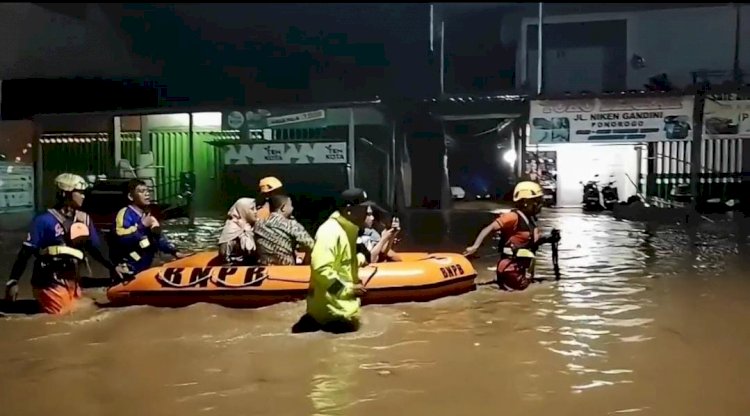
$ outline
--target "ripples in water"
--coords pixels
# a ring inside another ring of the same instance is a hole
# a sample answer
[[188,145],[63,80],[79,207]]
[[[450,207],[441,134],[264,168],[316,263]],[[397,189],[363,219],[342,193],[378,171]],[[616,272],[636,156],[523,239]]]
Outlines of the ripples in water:
[[[748,242],[728,224],[692,229],[658,227],[571,212],[552,212],[541,220],[542,226],[561,228],[560,261],[562,280],[535,285],[521,293],[503,293],[487,285],[470,294],[429,303],[364,307],[364,328],[358,333],[339,336],[324,334],[290,335],[289,328],[304,311],[303,303],[277,305],[259,310],[235,310],[202,304],[176,310],[141,307],[99,310],[92,303],[70,317],[25,317],[0,320],[0,385],[9,397],[21,397],[34,388],[36,400],[13,400],[0,404],[3,414],[21,415],[54,412],[61,415],[96,414],[270,414],[367,415],[393,411],[445,415],[501,409],[510,414],[545,415],[549,413],[616,414],[744,414],[748,409],[741,381],[750,368],[746,352],[750,329],[740,323],[750,318],[749,286],[743,258]],[[196,251],[214,248],[223,221],[199,218],[194,228],[179,222],[168,225],[166,232],[186,250]],[[487,220],[485,215],[452,224],[449,250],[464,246]],[[494,258],[489,248],[475,264],[482,280],[492,280]],[[550,252],[546,247],[540,252],[537,275],[551,279]],[[79,407],[58,407],[60,386]],[[418,218],[407,226],[419,232]]]

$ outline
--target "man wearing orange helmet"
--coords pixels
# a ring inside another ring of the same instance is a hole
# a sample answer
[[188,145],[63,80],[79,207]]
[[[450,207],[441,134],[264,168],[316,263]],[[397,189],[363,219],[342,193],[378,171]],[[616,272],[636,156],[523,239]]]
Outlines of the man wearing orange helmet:
[[472,246],[466,248],[464,255],[468,256],[474,254],[487,236],[493,233],[500,233],[500,242],[498,249],[501,257],[497,264],[496,272],[498,285],[507,290],[523,290],[531,283],[533,278],[535,253],[540,245],[547,243],[557,243],[561,238],[558,230],[553,229],[549,235],[543,237],[536,225],[536,217],[541,210],[543,199],[543,190],[536,182],[525,181],[517,184],[513,193],[514,209],[500,215],[488,225],[481,230]]
[[263,220],[269,218],[271,214],[269,198],[274,195],[279,195],[284,193],[283,184],[278,178],[272,176],[261,178],[259,183],[260,201],[262,205],[257,212],[257,216],[258,220]]

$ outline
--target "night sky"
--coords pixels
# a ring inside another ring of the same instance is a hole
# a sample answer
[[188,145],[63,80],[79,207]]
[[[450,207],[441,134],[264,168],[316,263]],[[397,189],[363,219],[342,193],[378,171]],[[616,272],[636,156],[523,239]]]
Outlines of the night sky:
[[[4,81],[3,118],[17,118],[40,112],[69,112],[186,105],[243,105],[368,100],[378,97],[389,99],[418,99],[439,95],[439,40],[435,38],[434,51],[430,51],[430,21],[429,4],[166,4],[104,4],[100,6],[150,77],[124,81],[54,81],[34,80]],[[515,50],[499,45],[501,13],[486,13],[487,7],[451,5],[459,13],[451,17],[446,25],[446,90],[450,92],[494,92],[513,89]],[[47,93],[44,101],[26,96],[25,90],[40,87]],[[159,89],[137,87],[158,84]]]

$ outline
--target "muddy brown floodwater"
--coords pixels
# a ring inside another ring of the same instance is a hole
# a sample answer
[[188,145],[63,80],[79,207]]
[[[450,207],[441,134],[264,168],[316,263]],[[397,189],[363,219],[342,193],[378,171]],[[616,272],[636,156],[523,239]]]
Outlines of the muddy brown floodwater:
[[[235,310],[204,304],[181,309],[141,307],[102,309],[90,303],[69,317],[11,316],[0,319],[0,414],[9,416],[154,415],[461,415],[697,415],[747,416],[750,412],[747,378],[750,373],[750,280],[746,226],[738,222],[704,224],[696,229],[615,221],[606,215],[586,215],[573,211],[549,212],[542,219],[543,226],[563,229],[560,257],[563,280],[536,285],[524,293],[504,293],[485,285],[472,293],[428,303],[364,307],[364,328],[356,334],[337,336],[324,334],[290,335],[290,327],[304,311],[304,303],[289,303],[258,310]],[[412,246],[459,250],[490,217],[486,214],[456,213],[449,227],[439,225],[439,216],[414,214],[407,222]],[[178,225],[171,228],[172,237],[195,249],[213,245],[220,222],[205,220],[193,231]],[[486,245],[484,257],[474,262],[482,281],[491,279],[495,259]],[[4,236],[2,262],[8,270],[18,242]],[[543,251],[538,275],[551,277],[548,248]],[[88,290],[89,297],[103,298],[103,289]]]

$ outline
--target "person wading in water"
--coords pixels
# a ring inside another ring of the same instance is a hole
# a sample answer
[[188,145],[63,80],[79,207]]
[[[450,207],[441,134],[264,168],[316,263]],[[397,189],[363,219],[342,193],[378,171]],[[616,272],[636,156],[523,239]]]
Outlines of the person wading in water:
[[525,290],[533,280],[535,255],[539,246],[546,243],[557,243],[560,239],[559,231],[554,229],[546,236],[542,236],[536,224],[536,217],[541,212],[543,199],[543,190],[536,182],[525,181],[517,184],[513,193],[514,208],[509,212],[502,214],[481,230],[472,245],[466,248],[463,254],[469,256],[474,255],[487,236],[493,233],[500,233],[500,241],[498,249],[500,256],[496,269],[497,282],[500,287],[509,290]]

